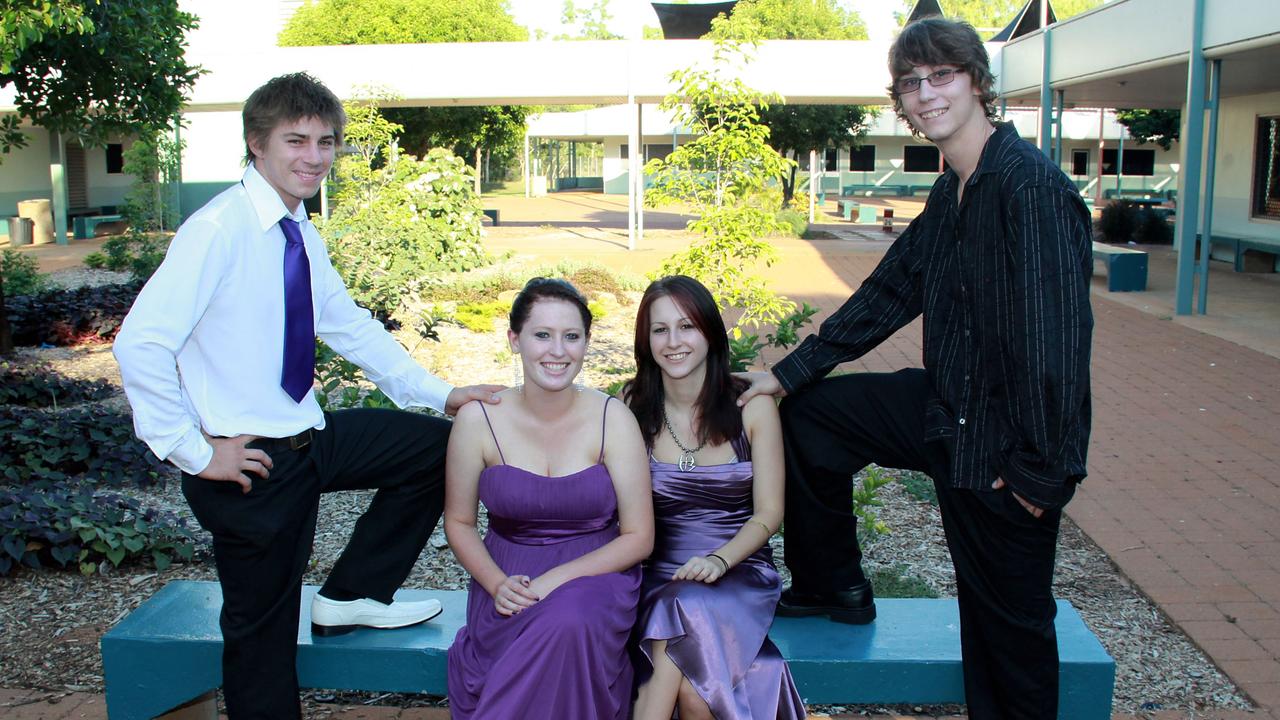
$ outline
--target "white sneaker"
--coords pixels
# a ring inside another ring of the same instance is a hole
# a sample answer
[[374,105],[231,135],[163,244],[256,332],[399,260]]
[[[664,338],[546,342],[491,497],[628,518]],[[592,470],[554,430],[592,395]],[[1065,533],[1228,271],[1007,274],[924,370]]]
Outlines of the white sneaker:
[[441,603],[434,599],[419,601],[395,601],[389,605],[366,598],[350,601],[335,601],[316,594],[311,606],[312,633],[321,636],[341,635],[360,627],[367,627],[387,629],[410,626],[427,621],[439,615],[442,611]]

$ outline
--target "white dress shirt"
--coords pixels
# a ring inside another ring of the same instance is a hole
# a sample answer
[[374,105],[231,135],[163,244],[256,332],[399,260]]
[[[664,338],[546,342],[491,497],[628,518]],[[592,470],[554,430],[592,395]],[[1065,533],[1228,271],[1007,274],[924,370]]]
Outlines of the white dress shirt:
[[297,403],[281,388],[284,323],[283,259],[285,238],[278,221],[287,216],[299,221],[309,262],[316,334],[341,355],[355,364],[399,407],[423,405],[442,411],[452,386],[422,369],[369,312],[355,305],[330,261],[324,245],[302,206],[292,215],[269,183],[250,164],[241,182],[221,193],[181,225],[160,267],[146,284],[123,323],[113,347],[133,414],[136,433],[156,455],[195,475],[206,469],[214,454],[201,429],[213,436],[251,435],[278,438],[325,426],[324,415],[312,393]]

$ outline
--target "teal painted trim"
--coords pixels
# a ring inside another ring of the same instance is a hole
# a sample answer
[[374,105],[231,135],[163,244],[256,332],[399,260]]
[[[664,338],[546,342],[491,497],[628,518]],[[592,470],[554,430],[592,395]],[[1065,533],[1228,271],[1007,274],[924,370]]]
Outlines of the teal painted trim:
[[[802,697],[809,703],[834,704],[873,703],[961,703],[963,695],[958,608],[954,599],[877,599],[877,621],[865,626],[844,625],[821,618],[776,618],[769,635],[787,659]],[[108,713],[113,720],[149,719],[217,687],[221,683],[220,587],[214,582],[175,581],[167,585],[101,638]],[[445,613],[429,623],[396,630],[362,630],[326,639],[310,634],[309,601],[318,588],[308,585],[303,592],[298,631],[297,673],[302,687],[446,694],[446,653],[465,618],[465,591],[400,590],[397,599],[440,599]],[[1059,718],[1078,720],[1110,720],[1115,671],[1114,662],[1069,603],[1058,600],[1056,623],[1060,662]]]
[[1180,209],[1175,241],[1177,256],[1175,278],[1175,315],[1192,314],[1195,279],[1195,255],[1196,239],[1200,226],[1202,169],[1206,80],[1206,65],[1203,54],[1203,32],[1205,9],[1205,0],[1194,0],[1192,19],[1192,35],[1188,63],[1188,82],[1184,116],[1185,126],[1181,134],[1181,145],[1183,153],[1183,166],[1180,179],[1179,196]]
[[179,191],[179,201],[182,212],[180,220],[184,221],[220,193],[235,183],[236,181],[228,182],[209,182],[199,183],[185,182],[181,183]]

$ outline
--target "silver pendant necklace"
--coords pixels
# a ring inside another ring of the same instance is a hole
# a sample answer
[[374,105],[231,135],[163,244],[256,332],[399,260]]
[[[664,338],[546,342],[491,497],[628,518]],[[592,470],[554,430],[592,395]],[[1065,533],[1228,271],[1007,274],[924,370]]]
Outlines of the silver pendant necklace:
[[705,439],[698,447],[691,449],[684,446],[681,442],[673,428],[668,417],[664,403],[663,410],[663,418],[664,424],[670,436],[680,450],[682,451],[678,459],[678,466],[681,471],[687,472],[696,468],[697,466],[694,454],[704,448],[707,442]]

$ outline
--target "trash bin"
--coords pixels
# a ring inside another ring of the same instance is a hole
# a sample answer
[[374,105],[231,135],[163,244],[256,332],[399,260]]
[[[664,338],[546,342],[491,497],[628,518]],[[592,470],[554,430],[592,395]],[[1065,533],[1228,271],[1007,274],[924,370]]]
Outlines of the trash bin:
[[28,245],[32,243],[33,223],[29,218],[21,217],[10,217],[8,220],[8,234],[10,246]]
[[30,199],[17,202],[18,216],[29,219],[33,222],[32,240],[34,244],[54,243],[54,226],[51,199]]

